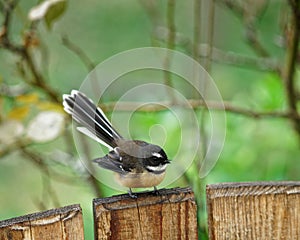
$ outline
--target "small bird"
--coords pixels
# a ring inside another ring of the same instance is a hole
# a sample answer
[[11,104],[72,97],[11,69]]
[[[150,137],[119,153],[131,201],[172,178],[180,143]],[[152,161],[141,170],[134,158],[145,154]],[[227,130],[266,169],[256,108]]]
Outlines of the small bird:
[[154,187],[154,191],[157,192],[156,186],[161,183],[165,176],[167,166],[170,162],[164,150],[159,146],[139,140],[126,140],[115,130],[101,109],[95,105],[93,101],[84,94],[76,90],[72,90],[71,94],[63,94],[63,105],[66,112],[71,115],[73,119],[81,125],[77,130],[90,137],[110,149],[109,153],[103,157],[92,160],[101,167],[115,172],[116,181],[121,185],[129,188],[129,194],[132,198],[137,196],[132,193],[132,188],[143,188]]

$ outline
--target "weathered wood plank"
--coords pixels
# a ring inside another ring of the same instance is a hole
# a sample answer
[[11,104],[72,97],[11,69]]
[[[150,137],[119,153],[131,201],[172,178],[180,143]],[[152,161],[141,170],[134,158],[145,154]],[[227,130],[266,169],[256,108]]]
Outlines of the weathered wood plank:
[[208,212],[209,234],[211,240],[228,239],[254,239],[258,240],[277,239],[300,239],[300,182],[255,182],[251,183],[229,183],[210,185],[207,186],[207,200]]
[[164,189],[160,190],[158,195],[151,193],[153,192],[138,193],[137,198],[133,199],[127,194],[101,199],[94,199],[94,208],[95,239],[111,239],[115,240],[120,239],[153,239],[157,240],[162,239],[197,239],[197,234],[196,204],[194,199],[194,195],[190,188]]
[[73,205],[65,207],[32,214],[6,220],[0,222],[0,239],[3,240],[25,240],[51,240],[55,239],[62,240],[70,239],[79,240],[84,240],[83,228],[82,213],[81,209],[79,205]]

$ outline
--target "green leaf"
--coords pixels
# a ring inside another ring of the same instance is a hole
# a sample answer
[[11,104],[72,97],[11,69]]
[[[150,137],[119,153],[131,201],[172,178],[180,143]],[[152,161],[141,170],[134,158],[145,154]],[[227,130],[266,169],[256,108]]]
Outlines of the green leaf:
[[32,8],[29,12],[28,17],[31,21],[44,20],[46,25],[47,25],[48,29],[51,29],[52,26],[55,21],[64,13],[66,9],[67,1],[65,0],[47,0]]
[[54,22],[61,16],[62,16],[66,9],[67,4],[66,0],[58,0],[60,1],[55,1],[55,4],[53,4],[49,7],[47,12],[45,16],[45,22],[49,30],[51,29]]

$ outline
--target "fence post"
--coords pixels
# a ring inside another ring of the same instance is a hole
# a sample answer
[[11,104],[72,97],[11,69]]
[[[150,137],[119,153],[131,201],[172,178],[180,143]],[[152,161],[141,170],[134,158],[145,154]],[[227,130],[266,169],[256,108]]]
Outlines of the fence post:
[[245,240],[250,239],[262,240],[273,239],[300,239],[300,182],[254,182],[252,183],[229,183],[210,185],[207,186],[207,196],[208,218],[210,240],[229,239],[241,239]]
[[94,199],[93,203],[94,213],[95,235],[95,239],[157,239],[198,239],[197,235],[196,204],[194,200],[194,195],[190,188],[177,188],[175,189],[165,189],[159,190],[159,194],[149,193],[150,192],[139,193],[136,199],[131,198],[127,194],[100,199]]
[[76,240],[84,240],[83,228],[82,213],[81,209],[79,205],[73,205],[65,207],[32,214],[6,220],[0,222],[0,240],[25,240],[49,240],[58,239],[65,240],[69,239]]

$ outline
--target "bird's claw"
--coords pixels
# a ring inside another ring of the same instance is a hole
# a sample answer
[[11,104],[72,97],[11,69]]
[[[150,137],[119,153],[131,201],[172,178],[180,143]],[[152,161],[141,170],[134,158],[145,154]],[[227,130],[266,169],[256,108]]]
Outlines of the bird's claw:
[[137,199],[137,194],[134,194],[131,189],[130,187],[128,193],[131,198],[136,199]]

